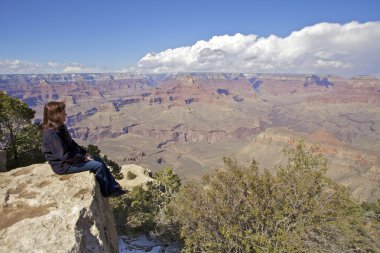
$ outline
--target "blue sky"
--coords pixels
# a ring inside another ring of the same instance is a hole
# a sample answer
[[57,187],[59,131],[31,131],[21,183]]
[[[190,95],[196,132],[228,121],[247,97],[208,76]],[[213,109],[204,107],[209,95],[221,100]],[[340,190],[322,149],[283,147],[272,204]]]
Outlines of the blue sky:
[[[379,47],[370,42],[378,38],[380,15],[380,1],[374,0],[350,1],[326,0],[310,0],[224,1],[138,0],[115,0],[111,1],[87,0],[23,0],[0,0],[0,73],[79,72],[143,71],[150,72],[191,71],[228,71],[231,65],[231,71],[262,72],[325,72],[345,75],[356,74],[370,74],[379,75],[376,59],[365,60],[367,55],[380,55]],[[346,29],[352,29],[348,32],[362,31],[361,36],[368,36],[362,43],[367,49],[362,52],[355,45],[337,53],[342,46],[330,41],[320,43],[309,48],[309,39],[296,39],[319,30],[330,31],[334,25],[339,24],[334,33],[344,37]],[[297,68],[298,64],[305,66],[305,61],[311,57],[305,51],[312,51],[319,56],[307,64],[308,68]],[[293,67],[287,67],[289,60],[283,60],[282,52],[286,52],[287,59],[293,59],[290,63]],[[271,54],[263,58],[263,48],[269,48]],[[291,36],[292,32],[303,32],[296,38]],[[351,50],[359,55],[354,55],[354,61],[346,55],[351,55]],[[247,51],[234,50],[237,44]],[[304,48],[302,52],[294,52],[293,48]],[[314,27],[312,32],[302,29],[306,27]],[[325,49],[337,46],[332,53]],[[317,27],[322,21],[329,25]],[[247,65],[247,59],[255,59]],[[349,27],[344,25],[357,21]],[[275,35],[274,42],[270,35]],[[271,62],[268,58],[276,59]]]

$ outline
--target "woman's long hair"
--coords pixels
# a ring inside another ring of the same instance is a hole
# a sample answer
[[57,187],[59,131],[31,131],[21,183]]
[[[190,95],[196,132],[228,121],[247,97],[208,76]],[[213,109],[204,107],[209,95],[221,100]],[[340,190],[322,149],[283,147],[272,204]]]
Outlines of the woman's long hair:
[[42,124],[44,129],[51,128],[56,128],[56,129],[62,126],[64,122],[61,122],[59,115],[64,109],[65,111],[66,106],[64,102],[50,101],[52,102],[47,102],[44,107],[43,124]]

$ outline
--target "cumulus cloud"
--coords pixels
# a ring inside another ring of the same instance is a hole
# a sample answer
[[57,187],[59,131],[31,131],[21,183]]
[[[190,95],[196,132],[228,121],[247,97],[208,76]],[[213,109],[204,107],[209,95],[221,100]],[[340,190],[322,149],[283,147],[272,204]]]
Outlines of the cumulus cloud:
[[273,35],[266,37],[260,37],[256,35],[243,35],[239,33],[232,35],[215,36],[207,41],[198,41],[194,45],[167,50],[157,53],[147,53],[138,63],[137,67],[140,71],[153,73],[170,72],[210,71],[221,72],[272,72],[295,73],[327,73],[343,75],[368,74],[380,75],[380,26],[380,22],[359,23],[354,21],[346,24],[321,23],[292,32],[289,36],[283,38]]

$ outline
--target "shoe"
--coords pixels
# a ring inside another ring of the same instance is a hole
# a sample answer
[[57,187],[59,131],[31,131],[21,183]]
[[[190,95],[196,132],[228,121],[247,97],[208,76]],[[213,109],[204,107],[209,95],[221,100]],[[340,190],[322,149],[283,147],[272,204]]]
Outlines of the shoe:
[[122,186],[119,184],[115,185],[114,186],[115,191],[116,189],[120,189],[123,190]]
[[118,188],[108,196],[106,197],[116,197],[121,196],[128,193],[128,191],[122,189],[122,188]]

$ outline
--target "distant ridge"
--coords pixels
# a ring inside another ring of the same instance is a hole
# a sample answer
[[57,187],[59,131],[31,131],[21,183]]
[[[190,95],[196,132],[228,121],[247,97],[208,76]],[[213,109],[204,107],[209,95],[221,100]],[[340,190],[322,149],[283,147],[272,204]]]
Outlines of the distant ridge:
[[[341,79],[342,77],[331,75],[298,74],[276,73],[236,73],[214,72],[190,72],[158,74],[148,74],[125,72],[121,72],[119,73],[69,73],[29,74],[0,74],[0,84],[7,84],[24,83],[37,84],[44,81],[50,84],[58,83],[62,84],[74,82],[81,82],[110,81],[115,80],[138,79],[146,79],[160,81],[170,78],[193,77],[197,79],[218,79],[235,80],[246,79],[254,77],[262,78],[266,77],[277,78],[306,78],[314,76],[315,77]],[[372,79],[376,80],[376,77],[364,75],[362,76],[355,76],[351,79]]]

